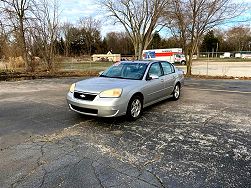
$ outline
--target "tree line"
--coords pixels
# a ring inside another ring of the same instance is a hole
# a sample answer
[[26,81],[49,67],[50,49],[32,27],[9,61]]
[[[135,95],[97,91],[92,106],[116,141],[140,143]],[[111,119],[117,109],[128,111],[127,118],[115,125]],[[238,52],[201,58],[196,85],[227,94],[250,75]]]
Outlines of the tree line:
[[216,29],[208,31],[205,35],[200,45],[200,49],[198,49],[202,52],[232,52],[247,51],[251,51],[251,28],[248,26],[238,25],[240,26],[234,26],[224,30]]
[[[106,53],[111,50],[114,53],[120,53],[124,55],[134,55],[136,59],[141,59],[143,50],[146,49],[159,48],[180,47],[183,49],[187,59],[187,74],[191,74],[192,56],[200,51],[221,51],[246,50],[250,50],[250,28],[245,26],[234,26],[224,33],[217,28],[222,25],[235,19],[247,10],[247,6],[242,3],[237,3],[231,0],[121,0],[97,0],[103,10],[109,14],[109,19],[118,24],[124,29],[124,32],[109,32],[105,36],[101,36],[102,25],[100,21],[90,17],[86,17],[80,18],[76,24],[68,23],[61,23],[61,12],[58,0],[0,0],[0,57],[2,58],[22,56],[25,62],[26,71],[35,71],[34,61],[35,57],[41,57],[46,64],[48,70],[53,69],[56,55],[72,56],[89,55],[96,53]],[[170,38],[162,38],[159,31],[171,33]]]

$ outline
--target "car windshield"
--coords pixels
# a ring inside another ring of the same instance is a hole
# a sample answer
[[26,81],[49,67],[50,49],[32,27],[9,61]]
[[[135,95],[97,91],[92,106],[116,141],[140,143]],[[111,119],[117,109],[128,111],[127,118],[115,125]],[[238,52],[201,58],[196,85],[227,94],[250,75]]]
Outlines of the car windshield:
[[102,77],[117,78],[124,79],[140,80],[143,78],[145,71],[147,67],[147,64],[143,63],[133,63],[120,62],[116,63],[110,67],[99,76]]

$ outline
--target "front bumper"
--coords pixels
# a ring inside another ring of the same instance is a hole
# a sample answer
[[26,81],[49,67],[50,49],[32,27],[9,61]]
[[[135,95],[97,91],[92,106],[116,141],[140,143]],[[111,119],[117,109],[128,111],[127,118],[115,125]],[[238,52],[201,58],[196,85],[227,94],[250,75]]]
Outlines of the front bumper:
[[74,99],[73,93],[69,92],[67,95],[67,102],[69,106],[70,109],[78,113],[88,115],[102,117],[112,117],[121,116],[126,114],[127,104],[122,102],[121,98],[101,98],[98,96],[92,101],[83,100],[75,98]]

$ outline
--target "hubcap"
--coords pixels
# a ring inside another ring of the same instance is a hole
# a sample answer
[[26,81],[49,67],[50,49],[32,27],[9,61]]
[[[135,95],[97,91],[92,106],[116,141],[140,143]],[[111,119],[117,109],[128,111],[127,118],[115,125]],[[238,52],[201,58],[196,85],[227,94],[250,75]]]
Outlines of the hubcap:
[[177,98],[178,98],[180,94],[180,90],[178,85],[176,85],[175,88],[174,93],[174,97]]
[[141,111],[141,101],[138,99],[136,99],[132,102],[131,107],[131,114],[134,118],[138,117]]

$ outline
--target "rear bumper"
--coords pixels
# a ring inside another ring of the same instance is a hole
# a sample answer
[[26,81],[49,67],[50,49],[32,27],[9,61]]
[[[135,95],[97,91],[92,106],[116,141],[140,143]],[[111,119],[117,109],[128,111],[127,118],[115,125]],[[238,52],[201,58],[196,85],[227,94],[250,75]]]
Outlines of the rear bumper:
[[73,93],[68,92],[67,97],[67,102],[71,110],[81,114],[93,116],[102,117],[114,117],[121,116],[126,114],[127,104],[122,103],[121,99],[119,98],[99,98],[99,96],[98,96],[92,101],[81,100],[79,99],[74,98]]

